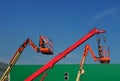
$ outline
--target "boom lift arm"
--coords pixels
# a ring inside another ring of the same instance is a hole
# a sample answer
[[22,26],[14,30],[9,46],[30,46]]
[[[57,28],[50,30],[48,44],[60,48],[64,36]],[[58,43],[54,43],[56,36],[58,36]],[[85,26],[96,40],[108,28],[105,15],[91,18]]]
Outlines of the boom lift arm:
[[[47,39],[48,38],[44,36],[40,36],[40,39],[39,44],[40,48],[35,45],[29,38],[19,47],[12,58],[9,63],[9,65],[4,73],[1,78],[0,81],[5,81],[8,77],[8,75],[15,64],[19,58],[21,54],[25,48],[28,44],[33,48],[35,52],[39,53],[40,52],[47,55],[52,55],[53,54],[52,47],[52,42],[51,42]],[[48,48],[47,46],[50,42],[50,46]],[[46,42],[47,42],[47,43],[46,44]]]
[[39,69],[27,78],[23,81],[32,81],[41,74],[47,70],[53,67],[55,63],[56,63],[66,56],[67,55],[72,51],[83,43],[96,34],[106,33],[105,32],[104,30],[100,30],[96,28],[93,28],[89,33],[84,36],[72,45],[66,49],[62,52],[60,53],[51,60],[46,64]]
[[[88,53],[89,50],[91,55],[92,55],[92,57],[96,63],[96,61],[99,61],[100,63],[109,63],[110,62],[110,58],[109,55],[108,56],[105,56],[101,53],[102,51],[101,51],[101,48],[98,48],[99,53],[100,52],[101,56],[98,57],[96,57],[91,47],[90,46],[89,44],[88,44],[85,46],[84,53],[83,53],[82,59],[80,63],[80,69],[79,68],[78,75],[77,75],[76,81],[80,81],[80,75],[84,73],[83,67],[84,67],[84,63]],[[101,57],[102,56],[102,57]]]

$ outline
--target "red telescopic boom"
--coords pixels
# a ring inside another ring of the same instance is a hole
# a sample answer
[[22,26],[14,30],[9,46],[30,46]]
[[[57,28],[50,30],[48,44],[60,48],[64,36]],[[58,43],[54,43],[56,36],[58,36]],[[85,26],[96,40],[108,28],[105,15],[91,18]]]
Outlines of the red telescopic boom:
[[53,67],[55,63],[56,63],[66,56],[67,55],[72,51],[83,43],[96,34],[106,33],[105,32],[105,30],[100,30],[96,28],[93,28],[89,33],[84,36],[72,45],[66,49],[62,52],[60,53],[46,64],[35,72],[26,79],[23,81],[32,81],[41,74],[47,70]]

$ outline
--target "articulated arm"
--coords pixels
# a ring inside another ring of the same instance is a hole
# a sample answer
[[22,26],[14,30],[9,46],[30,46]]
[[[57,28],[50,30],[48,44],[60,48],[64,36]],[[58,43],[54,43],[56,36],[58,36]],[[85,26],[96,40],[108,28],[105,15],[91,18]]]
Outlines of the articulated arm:
[[14,65],[23,51],[28,44],[34,49],[37,53],[40,52],[40,49],[28,38],[17,50],[14,55],[10,61],[9,65],[10,63],[10,65]]
[[86,57],[87,57],[88,51],[90,51],[90,53],[92,56],[94,60],[95,61],[99,60],[98,59],[95,55],[92,49],[88,43],[85,47],[84,51],[81,62],[80,63],[80,68],[78,72],[78,74],[76,80],[77,81],[79,81],[80,77],[80,75],[84,73],[84,72],[83,68]]
[[80,68],[78,72],[78,74],[76,80],[76,81],[80,81],[80,75],[84,73],[83,66],[84,68],[84,63],[88,53],[88,51],[90,51],[90,55],[91,53],[93,59],[95,60],[93,61],[99,61],[101,63],[109,63],[110,59],[110,57],[103,57],[105,56],[101,57],[96,57],[92,49],[88,43],[85,47],[84,51],[81,62],[80,63]]
[[[1,81],[5,81],[5,80],[10,72],[12,68],[15,64],[19,58],[21,54],[27,45],[29,44],[34,50],[35,51],[38,53],[40,52],[44,54],[48,54],[46,55],[51,54],[53,54],[52,50],[50,49],[52,48],[44,47],[43,48],[43,44],[46,45],[46,43],[44,41],[44,37],[42,36],[40,36],[40,48],[35,45],[29,38],[19,47],[10,61],[9,64],[8,68],[6,70],[0,80]],[[47,41],[48,41],[48,40],[47,39]]]
[[0,80],[1,81],[5,81],[5,80],[10,72],[12,68],[15,64],[19,58],[22,52],[28,44],[32,46],[32,47],[36,52],[40,52],[39,48],[28,38],[17,50],[11,60],[10,60],[8,68],[6,70]]

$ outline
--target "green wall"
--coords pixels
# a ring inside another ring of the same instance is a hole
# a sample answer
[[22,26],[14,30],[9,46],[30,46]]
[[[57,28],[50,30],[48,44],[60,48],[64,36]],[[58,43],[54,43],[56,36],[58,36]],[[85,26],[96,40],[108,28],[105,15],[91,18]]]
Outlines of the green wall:
[[[81,76],[81,81],[120,81],[120,64],[85,64],[84,68],[85,72],[85,74]],[[59,64],[55,65],[52,69],[48,70],[48,74],[47,77],[43,80],[46,81],[75,81],[76,79],[77,74],[79,67],[79,65],[77,64]],[[41,67],[43,65],[15,65],[11,72],[10,73],[10,81],[24,81],[24,79],[25,79]],[[68,74],[68,76],[66,76],[70,79],[69,80],[65,80],[65,72],[69,73]],[[40,81],[40,79],[42,75],[41,75],[34,80],[35,81]]]

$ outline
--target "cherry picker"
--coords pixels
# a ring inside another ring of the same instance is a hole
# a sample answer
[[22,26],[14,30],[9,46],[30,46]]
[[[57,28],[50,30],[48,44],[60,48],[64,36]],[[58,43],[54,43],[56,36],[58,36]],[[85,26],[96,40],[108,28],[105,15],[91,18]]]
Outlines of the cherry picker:
[[[77,76],[76,81],[80,81],[80,77],[82,73],[83,75],[85,73],[84,69],[83,69],[86,58],[89,51],[90,51],[90,55],[91,53],[93,60],[94,58],[95,63],[97,61],[101,62],[99,63],[108,64],[110,61],[110,55],[109,46],[107,50],[103,48],[104,47],[100,45],[100,40],[98,37],[98,49],[99,57],[96,57],[96,56],[93,51],[89,44],[86,44],[82,58],[81,63],[80,61],[80,66]],[[106,47],[105,46],[105,48],[106,48]]]
[[1,81],[6,81],[7,78],[8,80],[8,76],[11,70],[19,58],[25,48],[28,44],[33,48],[35,52],[39,53],[40,52],[43,54],[48,55],[52,55],[53,53],[52,41],[47,38],[49,37],[44,36],[40,36],[39,45],[41,47],[37,47],[30,39],[29,37],[19,48],[18,48],[13,57],[12,57],[6,70],[2,76],[0,80]]

